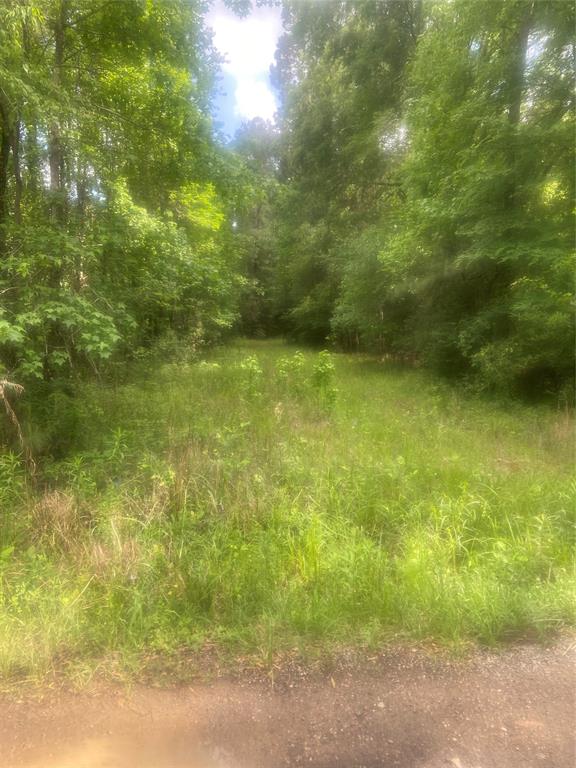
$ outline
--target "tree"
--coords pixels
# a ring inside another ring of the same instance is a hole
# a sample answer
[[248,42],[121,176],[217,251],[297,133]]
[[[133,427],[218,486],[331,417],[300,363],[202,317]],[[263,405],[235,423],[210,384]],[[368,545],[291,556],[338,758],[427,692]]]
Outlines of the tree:
[[374,224],[389,206],[388,193],[396,159],[385,148],[385,138],[399,129],[406,66],[417,39],[420,22],[420,2],[341,2],[331,3],[296,2],[285,5],[286,34],[280,41],[275,77],[283,95],[284,148],[281,167],[282,178],[291,188],[281,219],[280,251],[284,254],[282,273],[284,312],[296,334],[315,340],[325,339],[331,332],[331,323],[345,265],[341,255],[348,237],[357,238],[358,230]]
[[566,5],[554,3],[506,2],[499,3],[478,1],[436,6],[428,28],[419,45],[412,70],[410,97],[407,113],[410,148],[404,171],[407,194],[407,225],[415,236],[420,254],[409,277],[419,283],[417,309],[414,319],[414,341],[419,354],[442,371],[471,371],[489,385],[512,387],[517,385],[556,386],[569,377],[573,355],[570,313],[570,255],[572,235],[570,201],[574,199],[573,160],[573,73],[571,68],[573,13]]
[[252,336],[278,333],[282,326],[275,308],[275,281],[277,274],[276,225],[275,214],[283,191],[277,177],[279,166],[279,134],[275,127],[259,117],[242,125],[236,135],[232,147],[243,163],[244,183],[244,197],[235,210],[235,239],[240,256],[240,269],[245,281],[239,307],[242,332]]
[[23,0],[0,7],[3,37],[0,65],[4,84],[0,96],[0,222],[2,258],[0,280],[3,300],[0,317],[0,360],[18,381],[51,380],[97,366],[118,350],[149,343],[167,329],[204,336],[217,334],[233,323],[236,285],[223,230],[228,204],[224,153],[213,143],[208,115],[214,60],[202,22],[201,6],[180,0],[157,0],[146,4],[133,0],[120,3],[55,0],[44,3]]
[[276,77],[284,95],[281,178],[287,187],[279,211],[277,296],[290,328],[304,338],[320,340],[330,335],[338,343],[415,357],[442,373],[467,377],[480,386],[510,391],[556,391],[572,379],[574,352],[572,275],[574,166],[574,11],[568,4],[522,0],[456,0],[450,3],[289,3],[285,11],[286,33],[280,44]]

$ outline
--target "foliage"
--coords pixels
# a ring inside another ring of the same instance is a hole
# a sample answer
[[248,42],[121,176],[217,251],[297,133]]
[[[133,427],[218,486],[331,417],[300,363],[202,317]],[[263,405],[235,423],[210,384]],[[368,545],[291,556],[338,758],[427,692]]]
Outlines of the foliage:
[[[0,672],[12,674],[109,653],[144,654],[208,642],[270,657],[275,649],[349,642],[374,644],[398,632],[410,637],[491,642],[520,634],[549,632],[573,621],[573,485],[570,481],[573,395],[574,7],[554,0],[336,0],[286,0],[273,78],[281,98],[277,125],[257,119],[245,124],[227,147],[215,133],[210,118],[217,61],[205,23],[206,0],[0,0],[0,532]],[[217,346],[235,332],[259,339],[272,334],[357,352],[350,357],[262,342]],[[550,399],[557,409],[514,401],[519,395]],[[425,369],[462,380],[458,393]],[[249,12],[248,0],[227,0],[240,15]]]
[[280,357],[277,361],[275,367],[276,377],[280,388],[287,394],[300,395],[305,392],[307,384],[306,359],[302,352],[297,351],[290,356]]
[[208,117],[215,60],[202,19],[203,3],[167,0],[88,3],[84,0],[24,1],[0,4],[0,70],[3,84],[0,98],[0,364],[13,380],[26,384],[25,402],[32,407],[43,384],[110,370],[110,363],[153,344],[165,332],[209,342],[219,340],[235,323],[241,281],[236,251],[230,237],[230,211],[242,182],[228,183],[224,169],[234,160],[213,141]]
[[[123,385],[80,384],[78,424],[89,448],[53,461],[44,468],[44,481],[37,489],[27,488],[16,458],[5,455],[0,460],[0,532],[0,670],[3,675],[41,673],[57,665],[68,670],[110,663],[137,670],[152,655],[201,648],[204,642],[269,663],[276,651],[295,648],[328,650],[336,643],[376,646],[392,636],[492,643],[528,634],[550,633],[573,621],[573,542],[572,421],[568,414],[541,407],[503,406],[452,390],[421,371],[388,366],[374,358],[299,351],[278,343],[261,342],[216,349],[202,362],[135,364]],[[299,378],[303,368],[308,386],[306,397],[287,393],[282,369]],[[342,393],[327,411],[312,392],[335,384]],[[238,372],[258,372],[258,397],[247,397]]]
[[263,372],[258,360],[254,355],[250,355],[241,361],[238,366],[239,374],[239,387],[246,397],[250,398],[254,398],[261,394],[261,389],[263,376]]
[[334,383],[335,367],[331,354],[325,350],[318,354],[318,358],[314,365],[312,376],[312,384],[318,395],[321,405],[325,408],[330,408],[334,403],[337,393]]
[[574,366],[573,293],[570,288],[573,268],[574,133],[573,8],[554,2],[462,0],[451,3],[388,2],[288,3],[285,12],[285,34],[280,43],[276,78],[283,95],[281,173],[286,189],[278,207],[277,303],[292,334],[318,343],[329,337],[340,345],[417,359],[445,375],[467,377],[476,387],[539,396],[569,390]]

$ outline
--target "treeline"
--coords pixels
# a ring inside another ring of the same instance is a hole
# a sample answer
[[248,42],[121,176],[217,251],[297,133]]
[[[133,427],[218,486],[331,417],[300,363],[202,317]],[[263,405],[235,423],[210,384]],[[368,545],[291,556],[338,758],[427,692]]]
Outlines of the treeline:
[[231,243],[230,212],[244,186],[240,164],[215,141],[209,114],[217,62],[203,21],[204,3],[179,0],[120,0],[0,0],[0,360],[6,375],[20,383],[61,380],[83,371],[98,370],[110,356],[125,356],[169,332],[187,336],[191,344],[213,340],[234,324],[240,281]]
[[[271,164],[281,185],[272,189],[268,218],[258,226],[252,271],[258,278],[245,317],[250,328],[287,332],[303,340],[336,344],[417,360],[445,374],[465,377],[480,388],[541,395],[569,390],[574,368],[573,296],[574,194],[574,11],[571,3],[542,0],[459,0],[444,2],[367,0],[363,2],[287,2],[284,6],[285,32],[278,51],[275,79],[282,97],[280,132],[270,129]],[[263,125],[247,128],[248,135],[264,131]]]
[[[193,350],[233,332],[276,334],[412,359],[492,389],[538,393],[565,391],[573,371],[572,276],[574,177],[574,10],[569,2],[517,0],[285,2],[284,27],[273,75],[282,102],[277,126],[256,121],[242,128],[231,148],[216,136],[210,114],[218,62],[204,20],[207,5],[199,0],[0,0],[0,380],[25,385],[28,401],[46,402],[76,376],[95,375],[166,338],[184,339]],[[246,11],[246,2],[230,0],[229,6]]]

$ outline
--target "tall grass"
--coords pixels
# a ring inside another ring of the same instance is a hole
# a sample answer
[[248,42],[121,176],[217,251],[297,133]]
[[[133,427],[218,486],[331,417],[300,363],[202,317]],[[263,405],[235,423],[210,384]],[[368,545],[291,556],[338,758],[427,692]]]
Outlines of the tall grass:
[[373,359],[302,352],[281,343],[259,342],[218,350],[203,361],[147,366],[117,385],[84,385],[78,390],[76,420],[85,450],[43,465],[44,487],[32,489],[14,456],[0,456],[0,674],[41,673],[52,665],[116,654],[127,662],[147,653],[199,647],[207,640],[233,652],[256,653],[267,659],[282,648],[328,648],[339,643],[375,645],[392,636],[490,643],[520,636],[542,635],[574,622],[572,435],[571,416],[548,409],[486,402],[446,387],[419,371],[396,368]]

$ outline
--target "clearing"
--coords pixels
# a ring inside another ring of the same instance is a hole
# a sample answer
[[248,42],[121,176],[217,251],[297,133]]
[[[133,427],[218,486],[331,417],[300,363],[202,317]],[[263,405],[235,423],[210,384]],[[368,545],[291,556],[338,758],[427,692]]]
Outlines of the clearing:
[[51,403],[55,417],[68,420],[60,457],[43,461],[34,487],[8,455],[0,468],[0,675],[40,678],[55,667],[76,676],[112,657],[116,666],[136,671],[148,658],[203,649],[207,643],[231,655],[249,655],[268,667],[278,652],[324,655],[333,647],[381,648],[387,642],[432,640],[450,644],[485,643],[543,637],[574,622],[574,538],[573,423],[569,412],[508,402],[496,403],[448,386],[426,373],[373,358],[304,350],[279,342],[245,342],[212,351],[205,360],[186,359],[184,349],[170,362],[151,359],[121,370],[113,381],[79,384],[74,399],[64,393]]
[[[367,357],[311,352],[278,342],[244,343],[211,352],[207,360],[148,361],[120,372],[115,382],[80,385],[75,400],[62,400],[71,442],[58,458],[43,465],[45,484],[32,488],[15,465],[5,466],[0,492],[4,506],[0,555],[0,673],[12,681],[25,677],[37,684],[0,698],[1,768],[267,768],[304,765],[322,768],[570,768],[574,765],[573,720],[574,648],[563,627],[573,622],[573,531],[572,423],[569,415],[549,408],[490,402],[442,384],[423,372]],[[91,680],[181,681],[180,659],[190,658],[193,677],[208,666],[211,652],[217,662],[202,682],[164,689],[139,684],[129,688]],[[512,646],[505,650],[478,650],[479,644],[563,636],[552,645]],[[80,693],[47,684],[55,679],[79,682]],[[467,648],[460,660],[440,649],[442,644]]]

